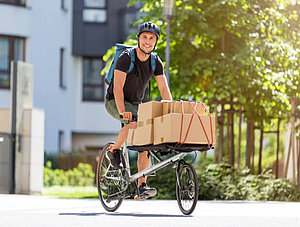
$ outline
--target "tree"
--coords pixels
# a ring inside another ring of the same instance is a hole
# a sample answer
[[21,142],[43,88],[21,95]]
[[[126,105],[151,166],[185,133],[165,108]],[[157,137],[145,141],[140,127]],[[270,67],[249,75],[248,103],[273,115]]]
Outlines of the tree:
[[[207,102],[223,99],[228,100],[232,98],[242,103],[246,111],[248,119],[259,121],[263,119],[268,120],[268,116],[285,116],[289,107],[289,97],[300,97],[299,55],[300,51],[299,24],[300,1],[294,0],[187,0],[176,0],[175,16],[172,21],[171,40],[171,63],[170,72],[172,96],[176,99],[186,99],[199,100]],[[156,51],[163,59],[166,42],[166,24],[163,19],[162,12],[164,1],[148,0],[140,0],[145,6],[140,10],[145,13],[145,17],[141,18],[137,23],[149,20],[158,24],[161,28],[161,36]],[[129,5],[135,5],[138,0],[130,0]],[[154,85],[151,92],[158,92]]]

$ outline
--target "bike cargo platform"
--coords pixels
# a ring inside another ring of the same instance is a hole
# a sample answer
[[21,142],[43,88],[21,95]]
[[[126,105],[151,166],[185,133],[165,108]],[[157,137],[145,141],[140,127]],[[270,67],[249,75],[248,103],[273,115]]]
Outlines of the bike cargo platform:
[[130,150],[139,151],[150,151],[169,152],[188,152],[199,151],[201,152],[209,150],[215,148],[212,146],[210,146],[206,144],[188,144],[168,143],[161,143],[163,144],[154,145],[149,144],[151,145],[133,146],[129,145],[126,147]]

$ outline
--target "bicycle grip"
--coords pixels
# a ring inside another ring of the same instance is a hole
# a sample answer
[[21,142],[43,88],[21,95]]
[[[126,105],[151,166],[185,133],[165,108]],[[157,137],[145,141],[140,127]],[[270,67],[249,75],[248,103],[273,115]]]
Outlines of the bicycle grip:
[[[129,122],[137,122],[137,115],[132,115],[132,120]],[[122,119],[123,119],[123,115],[121,114],[118,116]]]

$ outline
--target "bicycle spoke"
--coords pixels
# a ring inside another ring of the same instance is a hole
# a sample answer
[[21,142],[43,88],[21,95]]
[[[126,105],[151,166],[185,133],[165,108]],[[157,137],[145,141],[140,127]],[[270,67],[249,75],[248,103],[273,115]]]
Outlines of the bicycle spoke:
[[122,194],[122,175],[121,171],[115,169],[111,166],[110,161],[107,157],[106,154],[111,143],[110,143],[106,145],[105,146],[100,153],[100,159],[97,168],[97,182],[99,197],[102,204],[104,208],[108,211],[115,211],[121,204],[123,199],[120,195]]
[[197,177],[195,171],[191,165],[186,163],[180,167],[180,168],[178,172],[178,177],[179,181],[176,187],[177,202],[181,210],[184,214],[188,214],[192,213],[196,205],[197,201],[198,194]]

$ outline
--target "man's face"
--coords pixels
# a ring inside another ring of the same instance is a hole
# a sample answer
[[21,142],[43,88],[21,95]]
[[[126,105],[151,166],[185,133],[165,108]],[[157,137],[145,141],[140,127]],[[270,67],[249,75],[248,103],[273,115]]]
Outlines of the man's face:
[[154,33],[148,32],[143,32],[139,37],[139,45],[140,49],[142,49],[145,53],[150,54],[153,50],[155,46],[157,37],[156,36]]

